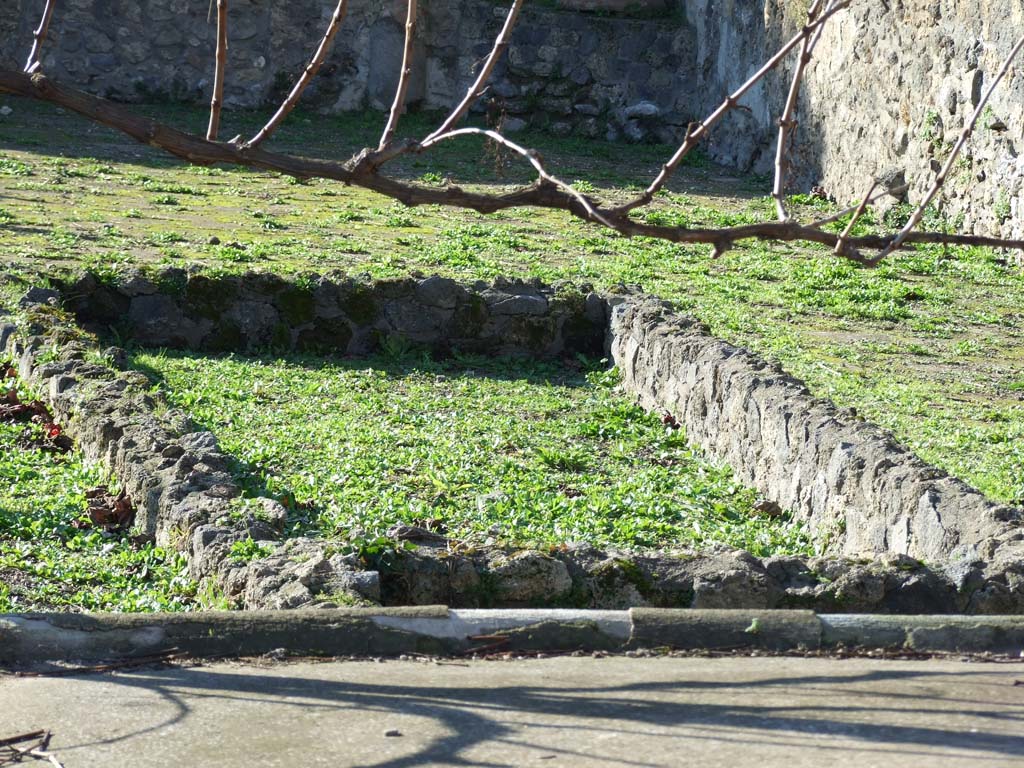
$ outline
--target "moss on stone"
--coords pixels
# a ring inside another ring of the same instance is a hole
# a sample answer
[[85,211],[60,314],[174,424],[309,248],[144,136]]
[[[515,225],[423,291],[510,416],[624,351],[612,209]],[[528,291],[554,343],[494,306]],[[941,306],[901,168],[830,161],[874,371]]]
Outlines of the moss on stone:
[[197,275],[189,278],[185,287],[184,298],[186,313],[217,321],[237,296],[238,288],[236,281],[232,279],[220,278],[212,278],[202,275]]
[[203,347],[213,352],[224,352],[237,350],[243,346],[245,340],[239,325],[235,320],[228,318],[222,318],[215,329],[203,342]]
[[298,285],[290,285],[275,296],[275,305],[280,312],[285,321],[294,326],[302,325],[314,321],[314,297],[312,292],[309,288]]
[[305,352],[331,352],[344,354],[347,350],[352,337],[352,331],[343,318],[337,318],[329,320],[320,319],[315,325],[300,330],[296,342],[296,348]]
[[376,294],[370,286],[354,282],[343,294],[341,305],[342,309],[349,318],[358,325],[368,325],[374,322],[378,313],[378,303]]
[[452,335],[456,338],[474,338],[480,336],[489,317],[489,313],[486,302],[481,295],[473,293],[468,296],[468,301],[459,304],[456,309],[452,321]]
[[287,349],[291,348],[292,340],[291,328],[286,323],[280,322],[274,325],[271,335],[270,344],[272,348],[279,349]]

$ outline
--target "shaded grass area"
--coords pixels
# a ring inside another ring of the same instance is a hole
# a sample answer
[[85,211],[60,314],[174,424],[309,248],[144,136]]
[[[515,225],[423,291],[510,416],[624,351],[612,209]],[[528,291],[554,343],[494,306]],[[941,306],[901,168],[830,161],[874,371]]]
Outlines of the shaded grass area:
[[84,465],[80,456],[73,452],[65,455],[25,449],[18,444],[23,429],[39,429],[37,425],[0,424],[0,613],[55,610],[123,611],[183,611],[197,606],[196,587],[189,579],[184,558],[147,544],[135,545],[129,536],[76,527],[76,522],[87,520],[85,491],[105,481],[100,469]]
[[728,544],[761,555],[811,552],[803,527],[754,511],[755,493],[735,483],[729,470],[714,466],[686,445],[684,436],[616,393],[616,371],[572,370],[538,362],[462,357],[442,362],[393,356],[354,360],[290,356],[281,358],[205,357],[192,354],[137,352],[133,363],[159,381],[171,400],[216,434],[222,446],[241,460],[241,479],[249,488],[284,500],[292,509],[291,532],[312,532],[351,548],[364,550],[388,546],[387,528],[402,522],[442,531],[458,542],[553,545],[577,541],[634,548]]
[[[801,244],[746,244],[712,262],[706,249],[621,237],[558,212],[516,209],[488,216],[431,206],[409,209],[369,192],[322,181],[298,184],[287,178],[229,168],[193,168],[44,105],[5,99],[15,112],[0,122],[0,247],[16,271],[50,273],[89,266],[102,272],[139,264],[190,266],[212,271],[264,269],[287,273],[336,270],[380,276],[403,275],[415,270],[473,280],[502,274],[591,282],[603,288],[618,282],[638,283],[707,322],[715,334],[776,359],[815,391],[890,429],[923,458],[965,479],[996,500],[1024,501],[1024,278],[1003,255],[987,250],[925,247],[868,271]],[[653,222],[721,225],[745,223],[773,215],[767,180],[733,174],[696,158],[642,216]],[[618,201],[647,181],[670,152],[667,147],[629,146],[525,135],[522,141],[540,147],[553,170],[568,180],[587,180],[579,188]],[[527,172],[514,162],[504,178],[495,178],[493,157],[476,141],[442,144],[438,152],[406,159],[394,172],[422,184],[502,187],[529,179]],[[274,139],[275,150],[342,159],[358,146],[375,142],[383,119],[377,114],[322,117],[299,112]],[[144,109],[176,125],[201,130],[206,110],[156,104]],[[792,209],[806,221],[832,209],[826,201],[797,195]],[[233,113],[226,131],[245,133],[260,124],[265,114]],[[400,129],[419,136],[431,125],[429,116],[409,115]],[[933,211],[927,225],[941,229],[957,226]],[[889,213],[886,226],[897,226],[906,209]],[[861,230],[880,227],[867,218]],[[965,181],[951,178],[949,192]]]

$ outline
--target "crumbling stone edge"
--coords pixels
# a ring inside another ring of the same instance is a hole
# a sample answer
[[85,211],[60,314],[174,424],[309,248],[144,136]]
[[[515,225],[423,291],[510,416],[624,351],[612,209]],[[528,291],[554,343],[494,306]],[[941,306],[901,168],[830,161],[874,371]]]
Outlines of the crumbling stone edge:
[[231,657],[263,655],[393,657],[409,654],[446,656],[510,652],[621,652],[633,650],[761,650],[771,652],[803,652],[839,649],[887,649],[915,653],[965,653],[1019,656],[1024,648],[1024,617],[828,615],[796,610],[683,610],[636,608],[620,611],[555,610],[452,610],[442,605],[411,608],[344,608],[333,611],[211,611],[186,614],[46,614],[0,615],[0,667],[22,667],[42,663],[154,657],[170,650],[193,657]]
[[[428,537],[416,547],[370,565],[356,554],[343,554],[328,542],[302,538],[282,539],[287,510],[271,498],[244,499],[229,471],[230,461],[211,433],[200,430],[151,391],[144,374],[117,369],[125,354],[116,348],[102,349],[56,306],[64,297],[57,291],[36,288],[23,301],[25,320],[21,328],[0,318],[0,353],[16,357],[21,375],[45,394],[56,416],[73,434],[87,457],[107,465],[138,505],[137,524],[162,546],[186,552],[194,579],[216,585],[233,605],[249,609],[334,607],[357,604],[484,606],[565,606],[614,609],[643,606],[670,608],[812,609],[826,612],[885,613],[1024,613],[1024,577],[1020,559],[1002,560],[998,569],[975,556],[926,564],[904,554],[883,553],[873,557],[756,558],[743,551],[720,548],[699,553],[602,551],[582,544],[542,551],[489,548],[460,552]],[[574,307],[594,324],[598,310],[612,317],[609,344],[616,348],[616,323],[629,318],[659,318],[646,326],[663,335],[664,305],[647,299],[617,297],[595,300],[580,292],[576,301],[550,302],[542,288],[502,280],[491,286],[453,286],[429,285],[430,292],[465,294],[465,304],[486,308],[476,336],[495,332],[490,323],[494,306],[524,308],[539,328],[560,331],[572,311],[553,322],[539,311],[538,295],[548,307]],[[268,548],[271,554],[244,563],[230,556],[234,543],[250,539]],[[710,344],[731,364],[749,362],[746,355],[698,330],[701,350]],[[523,337],[557,353],[567,351],[561,335],[537,333]],[[420,296],[431,277],[404,282],[399,296]],[[159,315],[149,313],[150,328],[168,328]],[[390,322],[385,301],[372,322]],[[422,532],[398,530],[397,537],[415,540]],[[710,371],[726,386],[731,380],[712,365]],[[687,423],[699,436],[699,425],[683,410]],[[178,311],[180,304],[161,302],[168,312]],[[683,343],[694,343],[693,332],[682,334]],[[137,296],[156,295],[145,285]],[[626,369],[627,383],[640,378]],[[291,340],[298,340],[301,329],[292,329]],[[441,309],[458,310],[459,301]]]

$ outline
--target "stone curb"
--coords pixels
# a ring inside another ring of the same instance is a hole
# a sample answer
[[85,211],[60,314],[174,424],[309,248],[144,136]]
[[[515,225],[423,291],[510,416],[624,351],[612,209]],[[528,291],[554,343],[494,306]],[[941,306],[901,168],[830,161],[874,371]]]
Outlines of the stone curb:
[[1024,617],[817,615],[808,611],[685,610],[631,609],[627,611],[545,610],[453,610],[441,605],[412,608],[358,608],[327,610],[204,612],[176,614],[0,614],[0,665],[14,667],[43,662],[94,661],[143,657],[174,649],[195,657],[262,655],[277,651],[306,656],[367,656],[394,657],[407,654],[452,655],[499,652],[621,651],[657,648],[677,649],[802,651],[844,647],[902,650],[923,653],[941,652],[1024,654]]

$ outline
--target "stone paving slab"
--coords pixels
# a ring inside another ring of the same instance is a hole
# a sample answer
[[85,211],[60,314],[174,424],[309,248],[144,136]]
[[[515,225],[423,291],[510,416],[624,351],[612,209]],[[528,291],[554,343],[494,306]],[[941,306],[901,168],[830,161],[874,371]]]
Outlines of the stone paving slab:
[[726,658],[562,658],[508,662],[369,661],[321,663],[215,663],[207,666],[141,669],[125,673],[52,678],[0,678],[0,738],[44,727],[53,731],[52,752],[70,768],[133,766],[351,766],[398,768],[402,766],[703,766],[815,767],[837,761],[860,768],[917,764],[932,768],[1023,765],[1024,761],[1024,685],[1024,664],[972,664],[949,661],[898,662],[738,656]]

